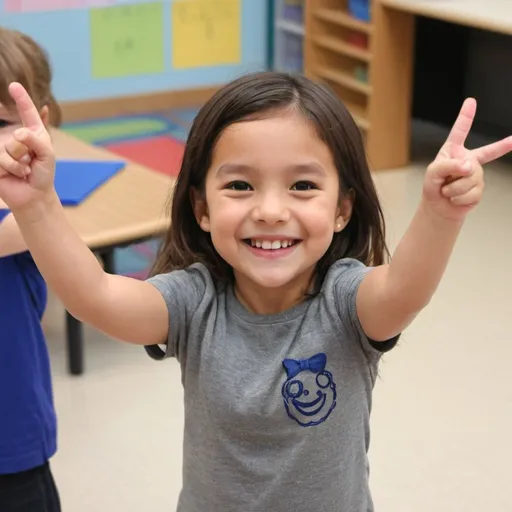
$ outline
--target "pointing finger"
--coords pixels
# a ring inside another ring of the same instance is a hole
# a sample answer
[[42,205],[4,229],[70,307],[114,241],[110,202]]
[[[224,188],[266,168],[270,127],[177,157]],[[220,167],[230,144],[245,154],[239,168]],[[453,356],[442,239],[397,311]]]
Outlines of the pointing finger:
[[44,130],[45,127],[38,110],[30,97],[22,85],[15,82],[9,85],[9,92],[13,100],[15,101],[20,118],[25,127],[35,131]]

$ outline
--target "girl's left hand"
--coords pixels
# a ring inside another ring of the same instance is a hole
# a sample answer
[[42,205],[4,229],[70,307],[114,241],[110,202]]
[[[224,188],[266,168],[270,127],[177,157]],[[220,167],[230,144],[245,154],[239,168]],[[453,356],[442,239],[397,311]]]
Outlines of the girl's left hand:
[[492,144],[471,150],[465,149],[464,144],[469,133],[476,113],[476,101],[469,97],[464,103],[447,139],[435,159],[429,166],[426,173],[423,189],[423,199],[433,212],[443,218],[453,220],[463,220],[467,213],[479,203],[483,194],[484,184],[483,165],[499,158],[512,151],[512,136]]

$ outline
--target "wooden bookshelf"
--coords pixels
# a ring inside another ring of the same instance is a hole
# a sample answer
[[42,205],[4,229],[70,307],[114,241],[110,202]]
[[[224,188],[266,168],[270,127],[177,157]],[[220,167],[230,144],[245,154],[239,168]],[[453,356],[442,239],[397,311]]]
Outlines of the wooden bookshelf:
[[[410,88],[407,81],[412,72],[412,50],[404,52],[400,44],[410,45],[413,34],[413,26],[409,17],[389,16],[387,11],[381,7],[381,0],[370,0],[370,20],[366,21],[350,15],[349,0],[306,0],[304,14],[305,33],[304,38],[304,73],[310,78],[329,85],[349,109],[362,134],[371,167],[375,171],[405,165],[408,159],[408,144],[404,144],[404,140],[410,141],[410,121],[404,110],[410,108]],[[388,43],[393,33],[393,44]]]
[[[329,23],[336,24],[346,29],[350,29],[369,34],[371,34],[373,28],[371,24],[364,21],[358,20],[348,14],[346,2],[343,6],[343,10],[340,10],[339,5],[334,7],[320,7],[313,10],[313,16],[322,21]],[[322,2],[327,4],[331,4],[332,2]],[[321,2],[315,2],[321,4]]]
[[294,73],[303,73],[304,32],[305,34],[304,19],[304,12],[305,0],[274,0],[272,8],[273,8],[273,69],[277,71],[284,71]]

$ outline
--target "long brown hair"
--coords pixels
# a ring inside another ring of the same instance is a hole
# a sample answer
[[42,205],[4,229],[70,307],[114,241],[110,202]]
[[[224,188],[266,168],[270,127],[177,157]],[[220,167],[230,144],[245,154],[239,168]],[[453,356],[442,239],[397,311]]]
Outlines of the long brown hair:
[[387,258],[384,217],[368,166],[360,132],[347,109],[329,89],[304,77],[274,72],[261,72],[244,76],[230,83],[218,91],[202,108],[195,119],[189,134],[180,172],[178,176],[170,203],[171,223],[151,273],[153,275],[184,268],[196,262],[205,263],[215,280],[232,279],[232,269],[219,255],[213,246],[210,236],[201,229],[195,218],[191,198],[191,189],[204,190],[206,175],[211,163],[216,142],[225,128],[234,123],[269,116],[282,109],[297,108],[305,118],[313,123],[319,136],[330,149],[338,172],[340,185],[340,198],[352,194],[354,199],[351,219],[343,231],[334,235],[331,245],[317,265],[317,283],[321,284],[328,269],[336,260],[347,257],[354,258],[368,265],[381,265]]
[[47,105],[50,115],[50,124],[56,127],[60,126],[62,119],[61,110],[53,95],[51,88],[52,72],[47,54],[34,40],[27,35],[17,31],[0,27],[0,102],[8,109],[14,108],[14,103],[8,92],[9,83],[18,82],[23,85],[39,110]]

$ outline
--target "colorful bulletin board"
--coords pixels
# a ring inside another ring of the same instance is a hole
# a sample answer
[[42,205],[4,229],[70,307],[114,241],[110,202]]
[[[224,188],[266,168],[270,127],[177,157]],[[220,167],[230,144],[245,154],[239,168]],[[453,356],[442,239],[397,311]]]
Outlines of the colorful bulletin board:
[[172,7],[172,30],[173,64],[175,68],[187,68],[208,65],[239,63],[241,58],[240,29],[240,21],[241,17],[240,0],[198,0],[191,2],[187,0],[174,0]]
[[69,101],[148,93],[161,90],[180,89],[208,86],[226,82],[243,73],[266,68],[267,50],[267,24],[268,4],[263,0],[0,0],[0,24],[29,34],[48,51],[54,70],[54,86],[58,101]]

